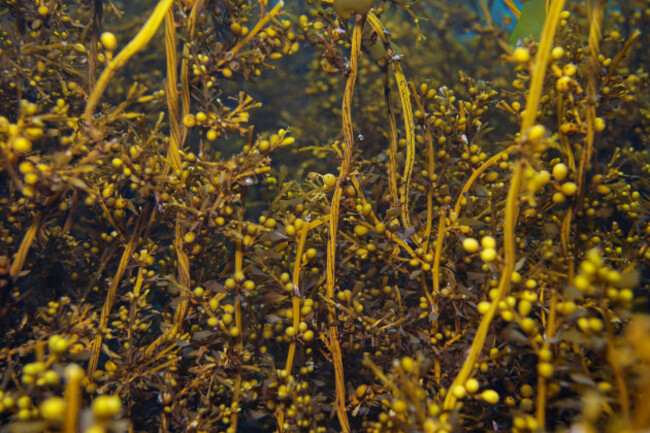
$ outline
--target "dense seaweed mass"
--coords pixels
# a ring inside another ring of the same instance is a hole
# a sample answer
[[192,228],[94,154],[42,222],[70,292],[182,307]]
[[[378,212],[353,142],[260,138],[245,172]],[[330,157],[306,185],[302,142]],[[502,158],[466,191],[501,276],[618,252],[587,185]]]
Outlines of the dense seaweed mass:
[[650,430],[650,318],[649,312],[650,211],[650,2],[646,0],[462,0],[309,0],[302,2],[255,0],[0,0],[0,430],[10,432],[452,432],[634,432]]

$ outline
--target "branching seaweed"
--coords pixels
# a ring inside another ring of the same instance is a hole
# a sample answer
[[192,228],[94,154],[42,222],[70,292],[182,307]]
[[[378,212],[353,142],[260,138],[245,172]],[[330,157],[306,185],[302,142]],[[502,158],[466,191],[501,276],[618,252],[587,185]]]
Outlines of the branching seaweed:
[[650,14],[645,0],[472,1],[310,0],[306,2],[207,0],[125,2],[9,0],[0,5],[0,295],[0,423],[7,431],[328,432],[642,431],[649,429],[650,353],[647,268],[650,263],[650,110],[647,45],[650,37]]

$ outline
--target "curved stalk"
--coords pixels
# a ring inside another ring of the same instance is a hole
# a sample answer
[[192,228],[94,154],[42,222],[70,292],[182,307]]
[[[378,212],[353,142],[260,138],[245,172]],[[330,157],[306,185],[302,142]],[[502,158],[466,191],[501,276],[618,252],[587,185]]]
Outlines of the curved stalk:
[[145,47],[153,37],[160,26],[167,12],[173,6],[173,0],[160,0],[151,15],[137,34],[107,66],[101,74],[89,96],[83,116],[87,124],[89,124],[94,113],[95,108],[116,72],[127,63],[130,58]]
[[338,329],[336,325],[336,312],[333,305],[336,280],[335,276],[336,264],[336,242],[340,204],[343,189],[342,184],[348,177],[354,145],[351,111],[353,94],[358,72],[358,61],[361,49],[361,42],[364,24],[366,20],[365,16],[357,15],[352,38],[350,61],[350,67],[342,105],[342,111],[343,133],[345,142],[344,157],[339,170],[339,177],[336,184],[331,204],[327,250],[327,298],[333,302],[328,302],[329,322],[329,348],[331,352],[335,371],[336,391],[336,406],[337,414],[342,430],[346,433],[350,431],[350,427],[345,405],[346,397],[342,357],[338,335]]
[[[516,259],[515,227],[519,209],[518,197],[520,191],[526,152],[525,143],[519,144],[521,153],[515,162],[507,196],[504,223],[504,263],[499,281],[497,297],[491,302],[490,308],[481,321],[479,327],[472,343],[470,351],[462,367],[449,389],[459,385],[463,385],[470,376],[481,352],[482,352],[490,325],[497,312],[499,302],[509,293],[512,273],[515,267]],[[531,84],[526,105],[526,111],[527,115],[523,117],[521,127],[521,137],[525,137],[528,130],[535,124],[536,116],[540,101],[552,46],[560,16],[565,0],[558,0],[553,3],[550,11],[545,21],[531,80]],[[453,410],[456,405],[457,399],[451,391],[446,396],[443,406],[445,410]]]

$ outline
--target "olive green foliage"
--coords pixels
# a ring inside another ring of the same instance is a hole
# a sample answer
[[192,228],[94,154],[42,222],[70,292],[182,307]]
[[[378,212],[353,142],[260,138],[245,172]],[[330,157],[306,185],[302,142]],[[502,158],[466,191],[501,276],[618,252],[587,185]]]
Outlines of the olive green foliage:
[[544,20],[543,19],[546,15],[546,0],[533,0],[528,2],[524,3],[519,20],[518,20],[515,28],[509,39],[509,43],[514,45],[520,40],[522,40],[529,36],[539,39],[541,33]]
[[[528,37],[514,50],[504,24],[483,13],[494,2],[445,0],[268,2],[235,0],[123,1],[2,0],[0,9],[0,425],[11,431],[107,431],[277,432],[638,431],[650,428],[650,319],[648,308],[650,245],[650,86],[650,3],[646,1],[567,1],[557,23],[535,113],[526,113],[541,45]],[[333,206],[339,209],[334,251],[327,252]],[[362,31],[358,70],[351,63],[354,31]],[[349,121],[354,133],[352,149],[343,133]],[[138,39],[138,31],[157,31],[150,40]],[[334,278],[334,296],[327,296],[327,278]],[[340,170],[349,151],[350,168]],[[520,129],[528,115],[533,127]],[[341,101],[352,91],[350,107]],[[379,21],[388,31],[375,33]]]

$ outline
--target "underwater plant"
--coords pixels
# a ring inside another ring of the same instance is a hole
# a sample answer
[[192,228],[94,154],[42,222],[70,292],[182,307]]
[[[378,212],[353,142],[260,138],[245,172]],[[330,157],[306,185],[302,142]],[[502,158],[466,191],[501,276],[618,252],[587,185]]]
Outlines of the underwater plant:
[[276,432],[641,431],[650,428],[650,318],[648,304],[650,249],[650,112],[647,45],[650,34],[650,5],[647,0],[456,1],[450,0],[309,0],[302,2],[255,0],[60,1],[3,0],[0,11],[0,431],[51,431],[99,433],[125,431]]

